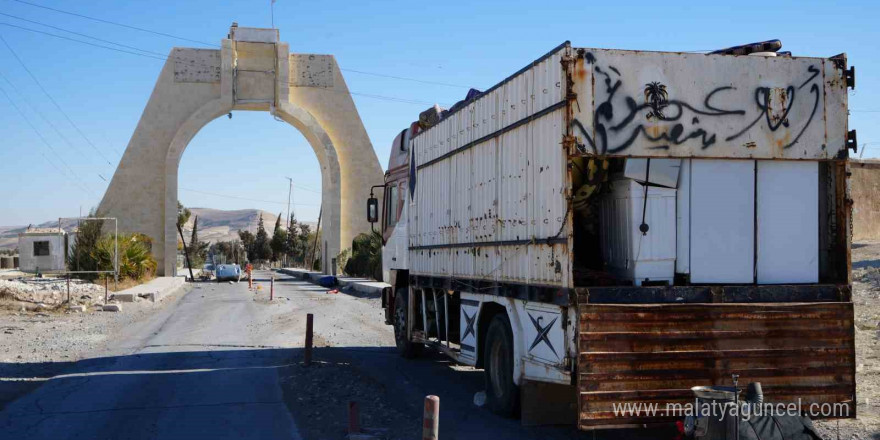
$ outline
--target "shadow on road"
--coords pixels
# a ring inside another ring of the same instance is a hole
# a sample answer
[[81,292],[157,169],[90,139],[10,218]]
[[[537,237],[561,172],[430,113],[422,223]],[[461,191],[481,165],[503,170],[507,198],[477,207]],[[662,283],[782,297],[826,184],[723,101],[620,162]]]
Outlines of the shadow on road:
[[[428,351],[420,359],[406,360],[399,357],[394,348],[366,347],[316,347],[311,367],[302,365],[303,349],[237,346],[183,345],[143,347],[147,353],[86,359],[76,362],[0,363],[0,397],[5,408],[0,414],[0,429],[12,433],[26,433],[28,438],[54,438],[61,429],[86,439],[138,432],[133,438],[166,438],[199,433],[218,438],[251,438],[257,425],[261,438],[290,438],[289,410],[303,438],[345,439],[349,401],[358,401],[363,425],[389,438],[418,438],[424,395],[439,395],[441,403],[441,429],[446,439],[489,438],[591,439],[671,438],[671,431],[614,431],[581,434],[572,426],[524,427],[516,420],[503,419],[473,404],[474,393],[484,388],[483,371],[457,365],[442,355]],[[43,380],[22,382],[37,377]]]

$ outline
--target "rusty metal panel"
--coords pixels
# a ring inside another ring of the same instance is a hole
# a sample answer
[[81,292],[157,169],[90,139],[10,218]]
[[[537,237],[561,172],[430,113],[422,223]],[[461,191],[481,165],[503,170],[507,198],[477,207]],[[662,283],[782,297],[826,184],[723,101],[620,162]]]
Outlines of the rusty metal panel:
[[470,223],[472,230],[473,242],[488,242],[496,240],[497,223],[499,202],[498,197],[498,148],[496,139],[491,139],[485,143],[479,144],[472,149],[473,188]]
[[475,132],[474,139],[479,139],[492,133],[500,129],[500,118],[498,118],[497,101],[498,97],[497,94],[492,94],[475,101],[475,115],[474,120]]
[[565,226],[567,210],[568,172],[567,166],[568,160],[565,149],[561,143],[560,135],[565,129],[565,114],[563,110],[550,113],[530,124],[529,175],[529,204],[528,235],[536,237],[565,237],[567,233]]
[[502,127],[508,126],[529,115],[529,101],[530,89],[529,85],[531,77],[531,71],[524,74],[517,75],[508,82],[501,86],[500,90],[501,106],[500,104]]
[[462,278],[568,286],[570,275],[566,225],[568,213],[565,195],[568,177],[566,152],[562,144],[565,127],[564,79],[561,58],[566,47],[561,46],[558,50],[539,60],[415,137],[413,141],[417,166],[416,194],[411,222],[418,232],[409,245],[414,253],[412,273],[416,275],[452,275]]
[[824,72],[825,104],[824,108],[826,123],[826,138],[829,155],[833,152],[846,152],[845,142],[848,130],[848,97],[847,82],[844,76],[847,61],[845,55],[841,55],[823,61]]
[[565,97],[564,74],[562,64],[559,57],[549,57],[536,65],[531,71],[533,75],[533,84],[529,98],[531,103],[530,114],[534,114],[551,106],[563,100]]
[[450,235],[448,239],[450,243],[468,243],[473,242],[472,232],[470,225],[473,190],[472,180],[473,176],[472,165],[472,157],[473,151],[469,150],[451,158],[454,169],[454,178],[450,180],[451,188],[451,216]]
[[[662,422],[680,418],[665,412],[668,404],[693,402],[690,387],[701,385],[730,385],[731,374],[740,374],[740,383],[762,382],[766,402],[801,402],[803,408],[814,402],[842,403],[848,406],[850,416],[855,417],[854,331],[852,303],[827,303],[747,304],[723,304],[579,305],[578,350],[579,427],[583,429]],[[614,414],[614,404],[639,403],[659,403],[657,414]]]
[[[528,231],[528,225],[530,221],[529,202],[534,193],[529,189],[529,177],[530,173],[529,152],[532,141],[529,136],[529,131],[531,124],[526,124],[502,135],[499,142],[500,162],[499,178],[500,190],[498,213],[498,224],[500,228],[500,240],[519,240],[529,238]],[[560,138],[559,133],[555,138]]]
[[741,56],[590,49],[577,49],[578,57],[573,78],[578,100],[572,124],[579,148],[585,154],[605,154],[617,156],[812,159],[836,158],[844,147],[846,120],[846,91],[840,66],[829,67],[830,60],[820,58],[790,57]]
[[499,272],[501,268],[501,257],[502,251],[500,247],[496,246],[478,246],[474,248],[474,278],[485,280],[491,280],[496,281],[500,279]]

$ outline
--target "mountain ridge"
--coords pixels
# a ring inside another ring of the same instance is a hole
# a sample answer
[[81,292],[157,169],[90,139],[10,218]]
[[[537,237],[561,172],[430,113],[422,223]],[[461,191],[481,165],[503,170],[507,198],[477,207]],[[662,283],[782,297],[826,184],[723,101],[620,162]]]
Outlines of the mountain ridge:
[[[206,208],[189,208],[192,214],[188,222],[184,226],[184,237],[189,241],[194,220],[197,216],[199,220],[199,229],[198,233],[200,241],[213,242],[234,240],[238,239],[238,229],[245,230],[256,233],[260,215],[263,216],[264,226],[271,237],[278,215],[263,210],[255,209],[225,210]],[[0,226],[0,249],[13,249],[17,247],[18,241],[18,234],[25,231],[29,225],[22,226]],[[66,230],[72,230],[76,224],[76,220],[64,220],[61,226]],[[33,226],[45,228],[58,226],[58,220],[41,223]],[[317,222],[305,221],[313,231],[317,225]],[[282,227],[286,224],[282,217]]]

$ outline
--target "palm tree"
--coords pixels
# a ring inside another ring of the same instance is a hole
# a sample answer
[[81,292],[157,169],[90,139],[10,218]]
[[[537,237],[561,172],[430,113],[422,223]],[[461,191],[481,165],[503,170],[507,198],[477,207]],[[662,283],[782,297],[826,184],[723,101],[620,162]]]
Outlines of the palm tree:
[[668,106],[668,96],[666,86],[656,81],[654,81],[645,85],[644,92],[646,103],[651,107],[652,111],[647,114],[648,118],[656,117],[661,120],[665,118],[662,112],[664,108]]

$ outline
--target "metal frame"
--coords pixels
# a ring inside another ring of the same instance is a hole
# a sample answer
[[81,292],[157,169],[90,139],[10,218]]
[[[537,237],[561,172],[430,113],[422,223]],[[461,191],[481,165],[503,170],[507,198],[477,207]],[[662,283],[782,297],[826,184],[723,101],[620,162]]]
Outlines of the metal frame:
[[[114,217],[58,217],[58,226],[59,230],[62,230],[62,220],[92,221],[105,221],[110,220],[114,221],[114,270],[110,271],[67,271],[61,272],[69,275],[79,273],[94,273],[98,274],[105,273],[113,273],[114,275],[115,289],[118,290],[118,276],[119,262],[118,258],[119,254],[118,243],[118,218]],[[65,260],[65,266],[67,263]]]

